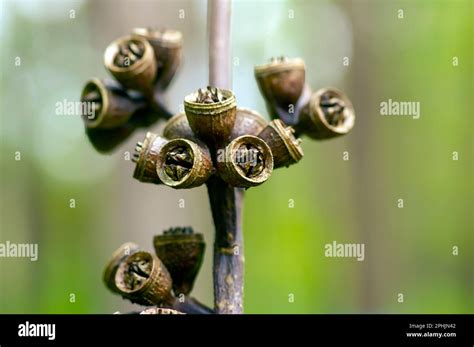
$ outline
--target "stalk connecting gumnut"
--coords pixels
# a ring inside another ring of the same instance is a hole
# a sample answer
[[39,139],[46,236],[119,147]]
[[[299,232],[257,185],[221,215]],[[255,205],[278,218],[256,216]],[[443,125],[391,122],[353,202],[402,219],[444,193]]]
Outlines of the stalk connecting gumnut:
[[260,90],[267,104],[270,114],[274,118],[279,117],[281,113],[278,109],[282,110],[285,113],[294,113],[297,103],[305,88],[305,65],[303,60],[299,58],[290,59],[285,57],[273,58],[270,63],[254,67],[255,76]]
[[86,134],[90,142],[97,151],[102,153],[106,153],[111,151],[126,140],[133,132],[135,128],[127,123],[124,125],[117,128],[110,129],[90,128],[86,128]]
[[140,251],[129,256],[121,263],[115,277],[115,284],[121,295],[135,303],[147,306],[159,305],[173,300],[171,291],[172,287],[172,281],[169,272],[159,258],[147,252]]
[[245,135],[257,135],[267,126],[267,122],[260,114],[255,111],[245,108],[238,107],[234,126],[229,139],[234,139],[240,136]]
[[87,128],[100,129],[107,129],[116,128],[126,123],[137,110],[144,107],[144,103],[131,99],[125,90],[115,83],[103,81],[95,78],[87,82],[82,92],[81,99],[84,104],[82,117]]
[[295,127],[298,133],[305,134],[314,139],[326,139],[346,134],[353,128],[355,120],[355,113],[351,102],[347,96],[342,92],[333,88],[323,88],[313,94],[309,102],[302,110],[299,117],[299,123]]
[[190,140],[180,138],[171,140],[162,147],[157,158],[156,170],[159,178],[165,184],[176,189],[197,187],[205,182],[214,171],[209,151],[205,145],[196,143]]
[[157,255],[165,265],[169,272],[173,281],[173,288],[175,295],[183,294],[188,295],[191,291],[203,260],[205,247],[205,243],[202,234],[198,233],[194,233],[192,227],[175,227],[164,231],[163,235],[158,235],[154,237],[154,247]]
[[217,157],[217,165],[219,174],[223,180],[235,187],[246,187],[256,186],[266,181],[271,175],[273,168],[273,158],[271,150],[267,144],[261,139],[255,136],[249,135],[245,135],[237,138],[230,142],[228,146]]
[[142,182],[146,182],[160,184],[161,182],[156,170],[159,154],[161,149],[168,141],[162,137],[148,131],[143,142],[138,142],[135,149],[132,159],[133,162],[136,162],[136,166],[133,175],[134,178]]
[[116,286],[115,281],[115,277],[118,269],[120,265],[128,256],[133,254],[139,251],[139,246],[132,242],[128,242],[123,244],[113,253],[112,257],[109,262],[108,262],[104,271],[103,278],[105,285],[113,292],[118,293],[122,293]]
[[149,42],[144,38],[137,36],[125,36],[111,43],[107,48],[104,54],[104,62],[106,67],[117,80],[126,88],[140,91],[145,95],[150,97],[153,93],[153,85],[156,75],[156,61],[153,49]]
[[190,126],[196,136],[203,140],[208,146],[213,147],[223,145],[229,138],[235,123],[236,113],[236,100],[234,95],[231,91],[208,86],[210,87],[200,89],[196,92],[185,97],[184,104],[185,112]]
[[181,32],[174,30],[158,30],[151,28],[136,28],[132,31],[134,35],[144,38],[150,43],[154,51],[157,69],[155,82],[159,89],[164,90],[169,84],[173,78],[181,62],[183,38]]
[[268,124],[268,125],[258,136],[268,144],[272,151],[274,163],[274,168],[277,168],[285,166],[287,167],[298,162],[303,156],[303,152],[300,139],[296,139],[294,135],[294,130],[291,126],[287,126],[279,119],[275,119]]

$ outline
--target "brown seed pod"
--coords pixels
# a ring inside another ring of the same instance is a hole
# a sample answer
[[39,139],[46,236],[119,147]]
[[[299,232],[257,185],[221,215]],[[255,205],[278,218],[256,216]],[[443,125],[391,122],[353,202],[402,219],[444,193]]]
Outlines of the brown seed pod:
[[208,87],[199,90],[185,97],[184,103],[185,111],[189,124],[195,135],[202,140],[209,146],[219,146],[225,143],[229,138],[235,123],[236,113],[236,100],[234,94],[229,90],[220,89],[212,87]]
[[140,312],[140,314],[143,314],[148,315],[146,314],[156,315],[154,314],[161,315],[180,314],[185,314],[185,313],[172,309],[168,308],[152,307],[154,308],[149,308]]
[[303,156],[303,151],[300,145],[301,141],[300,139],[296,139],[294,135],[294,128],[287,126],[279,119],[275,119],[269,123],[267,127],[257,136],[264,140],[269,146],[271,148],[274,162],[274,168],[278,168],[283,166],[287,167],[298,162]]
[[197,142],[197,139],[189,125],[186,115],[183,113],[179,113],[171,118],[167,121],[163,130],[163,136],[168,139],[184,138]]
[[[260,90],[270,109],[275,105],[288,112],[290,105],[296,105],[303,91],[305,84],[305,65],[303,60],[299,58],[291,59],[283,57],[274,59],[269,63],[255,67],[254,72]],[[271,112],[274,117],[276,112]]]
[[156,170],[159,178],[165,184],[176,189],[197,187],[205,182],[214,171],[209,151],[205,145],[200,145],[190,140],[180,138],[171,140],[162,147],[157,158]]
[[132,31],[134,35],[145,38],[150,43],[153,48],[157,64],[156,84],[161,90],[166,89],[173,78],[181,62],[182,56],[182,50],[183,38],[181,32],[174,30],[157,30],[150,28],[136,28]]
[[175,295],[183,294],[188,295],[192,289],[203,260],[205,247],[205,243],[202,234],[193,232],[193,229],[189,227],[185,228],[178,227],[169,229],[164,231],[163,235],[158,235],[154,237],[154,247],[157,255],[165,265],[169,272],[173,281],[173,288]]
[[136,162],[136,166],[133,175],[134,178],[142,182],[146,182],[158,184],[162,184],[156,170],[156,166],[161,148],[168,142],[165,138],[161,137],[156,134],[149,132],[148,131],[143,142],[138,142],[136,146],[132,161]]
[[346,134],[353,128],[355,120],[355,113],[351,102],[347,96],[342,92],[334,88],[323,88],[313,94],[309,102],[302,110],[300,114],[298,123],[295,127],[297,132],[305,134],[314,139],[326,139]]
[[126,36],[118,39],[110,44],[107,48],[104,54],[104,62],[105,66],[117,80],[126,88],[140,91],[145,95],[150,96],[153,92],[153,86],[156,76],[156,61],[153,49],[149,42],[144,38],[137,36]]
[[267,144],[261,139],[255,136],[249,135],[245,135],[237,138],[230,142],[223,152],[218,153],[217,160],[218,171],[223,180],[235,187],[246,187],[256,186],[266,181],[271,175],[273,168],[273,158],[271,150]]
[[147,252],[141,251],[129,256],[121,263],[116,273],[115,280],[115,284],[121,295],[135,303],[147,306],[159,305],[173,300],[171,291],[172,287],[172,281],[169,272],[159,258]]
[[134,113],[146,104],[130,98],[126,92],[118,85],[107,81],[103,81],[95,78],[87,82],[82,92],[81,99],[84,106],[82,117],[87,128],[96,129],[107,129],[116,128],[126,123]]
[[258,135],[267,125],[267,121],[258,113],[250,109],[238,107],[237,110],[235,122],[230,138],[233,139],[243,135]]
[[115,282],[115,276],[120,265],[128,256],[135,253],[139,251],[139,247],[136,243],[128,242],[123,244],[113,253],[112,257],[107,264],[103,275],[103,279],[105,284],[112,292],[121,293],[121,291],[116,287]]

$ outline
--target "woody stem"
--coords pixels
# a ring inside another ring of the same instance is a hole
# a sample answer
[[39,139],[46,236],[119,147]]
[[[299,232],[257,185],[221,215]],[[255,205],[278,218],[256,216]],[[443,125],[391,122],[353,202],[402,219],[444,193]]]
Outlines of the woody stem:
[[[209,197],[215,228],[213,276],[214,280],[214,292],[215,312],[221,314],[243,313],[243,238],[241,224],[241,217],[243,194],[243,190],[234,188],[226,183],[219,176],[214,176],[207,183]],[[230,34],[231,0],[209,0],[208,5],[209,64],[209,85],[220,88],[231,89],[229,40]]]

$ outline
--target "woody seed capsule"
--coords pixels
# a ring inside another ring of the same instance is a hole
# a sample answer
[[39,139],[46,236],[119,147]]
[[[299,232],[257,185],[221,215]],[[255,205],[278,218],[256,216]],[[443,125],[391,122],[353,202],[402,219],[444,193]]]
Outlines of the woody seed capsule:
[[137,110],[144,107],[144,103],[131,99],[126,92],[118,85],[108,81],[104,81],[94,78],[87,82],[82,92],[81,99],[82,102],[92,104],[92,114],[83,113],[83,119],[87,128],[96,129],[107,129],[116,128],[126,123]]
[[115,276],[120,265],[128,256],[135,253],[139,251],[139,246],[131,242],[127,242],[122,245],[113,253],[112,257],[109,262],[108,262],[104,271],[103,278],[104,282],[109,289],[113,292],[118,293],[122,292],[116,287],[115,282]]
[[182,50],[183,38],[181,32],[174,30],[158,30],[151,28],[136,28],[132,31],[134,35],[144,38],[150,43],[153,48],[157,64],[156,81],[155,83],[159,89],[163,90],[167,88],[174,76],[181,62],[182,56]]
[[205,142],[208,146],[213,147],[219,146],[225,143],[229,138],[235,122],[236,114],[236,102],[235,97],[232,91],[211,87],[200,89],[196,92],[185,97],[184,104],[186,116],[190,126],[196,136]]
[[257,135],[267,126],[267,122],[260,114],[255,111],[245,108],[238,107],[237,110],[235,123],[229,139],[234,139],[240,136],[245,135]]
[[301,111],[298,124],[295,127],[298,133],[305,134],[314,139],[326,139],[346,134],[353,128],[355,120],[355,113],[351,102],[347,96],[342,92],[334,88],[323,88],[314,93],[306,106]]
[[280,114],[289,112],[290,107],[295,109],[299,99],[302,94],[305,87],[305,65],[303,60],[299,58],[290,59],[283,57],[272,59],[270,63],[255,67],[255,76],[262,95],[267,103],[267,107],[272,118],[278,118]]
[[217,164],[218,172],[224,181],[235,187],[241,187],[246,188],[259,185],[266,181],[271,175],[273,168],[273,158],[271,150],[267,144],[261,139],[255,136],[249,135],[245,135],[237,138],[230,142],[224,151],[224,155],[219,155],[217,159]]
[[172,309],[168,308],[154,307],[153,308],[149,308],[140,312],[140,314],[147,315],[166,315],[181,314],[185,314],[185,313]]
[[153,85],[156,75],[156,62],[153,49],[149,42],[142,37],[134,36],[126,36],[116,40],[109,45],[104,54],[104,63],[106,67],[117,80],[126,88],[140,91],[145,95],[149,96],[153,94]]
[[135,303],[147,306],[159,305],[162,303],[172,301],[172,281],[169,273],[164,265],[159,258],[147,252],[140,251],[129,256],[121,263],[115,277],[115,284],[121,295]]
[[163,136],[168,139],[184,138],[195,142],[199,142],[198,141],[192,130],[184,113],[179,113],[171,118],[167,121],[163,130]]
[[190,140],[179,138],[171,140],[162,147],[157,158],[156,170],[159,178],[165,184],[176,189],[197,187],[205,182],[213,172],[212,162],[208,148],[202,144],[198,144]]
[[136,166],[133,175],[134,178],[142,182],[146,182],[158,184],[161,184],[161,181],[157,174],[156,167],[161,148],[169,141],[153,133],[147,132],[146,136],[143,142],[138,142],[133,155],[132,161],[136,162]]
[[278,168],[283,166],[287,167],[298,162],[303,156],[303,151],[300,144],[301,140],[295,138],[293,128],[284,124],[281,120],[275,119],[268,124],[268,126],[257,136],[264,140],[268,144],[272,151],[274,163],[274,168]]
[[194,233],[192,228],[182,228],[178,227],[169,229],[164,231],[163,235],[158,235],[154,237],[154,247],[157,255],[165,265],[171,275],[173,282],[173,288],[175,295],[184,294],[186,295],[190,293],[193,287],[195,279],[198,273],[203,260],[204,255],[205,245],[202,234]]

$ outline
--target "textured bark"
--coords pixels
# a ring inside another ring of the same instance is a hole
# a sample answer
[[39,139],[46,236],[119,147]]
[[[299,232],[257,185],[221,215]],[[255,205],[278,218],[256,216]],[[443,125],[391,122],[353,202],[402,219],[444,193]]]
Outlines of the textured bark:
[[241,189],[235,189],[217,177],[213,177],[208,183],[208,190],[214,222],[216,229],[214,247],[214,269],[213,273],[214,279],[215,312],[227,314],[243,312],[243,280],[244,258],[243,240],[241,224],[241,215],[243,192]]

